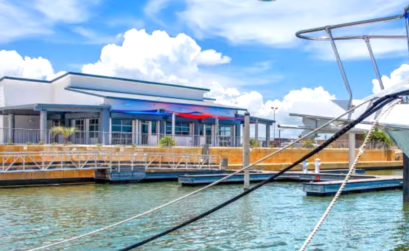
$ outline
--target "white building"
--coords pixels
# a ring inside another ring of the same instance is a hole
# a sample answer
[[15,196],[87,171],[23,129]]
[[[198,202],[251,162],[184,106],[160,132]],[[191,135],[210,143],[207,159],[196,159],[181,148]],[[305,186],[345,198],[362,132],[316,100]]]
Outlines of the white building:
[[[0,139],[2,143],[12,142],[17,143],[40,142],[49,143],[62,141],[49,131],[54,126],[61,126],[76,127],[79,131],[69,139],[72,143],[85,144],[120,144],[157,145],[160,138],[166,135],[172,135],[176,141],[177,145],[196,146],[207,144],[233,146],[240,144],[240,132],[242,117],[237,113],[246,109],[217,104],[213,100],[204,97],[208,89],[127,79],[92,75],[69,72],[51,81],[4,77],[0,79],[0,126],[4,127],[0,132]],[[268,128],[266,138],[269,143],[269,128],[273,121],[263,119],[251,118],[252,123],[263,123]]]

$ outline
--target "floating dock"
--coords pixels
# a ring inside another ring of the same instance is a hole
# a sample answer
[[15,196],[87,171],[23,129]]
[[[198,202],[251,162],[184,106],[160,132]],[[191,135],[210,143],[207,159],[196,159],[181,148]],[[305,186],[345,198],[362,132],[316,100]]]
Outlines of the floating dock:
[[[341,180],[345,178],[346,173],[338,173],[324,172],[317,174],[312,172],[306,173],[296,171],[292,172],[287,172],[281,176],[276,180],[281,181],[306,182],[315,181],[332,181]],[[204,185],[212,183],[228,175],[229,174],[207,174],[203,175],[184,175],[179,177],[179,183],[183,186],[187,186]],[[250,172],[250,182],[258,182],[263,181],[269,178],[279,172]],[[225,180],[220,183],[225,184],[244,183],[244,176],[243,172],[238,174],[234,175]],[[376,178],[376,176],[361,175],[353,175],[351,179],[361,179]]]
[[[403,185],[403,181],[402,177],[374,177],[376,178],[371,178],[355,180],[350,180],[346,185],[342,194],[353,193],[370,192],[375,191],[393,189],[401,189]],[[309,183],[305,183],[303,187],[304,192],[306,192],[307,196],[328,196],[336,194],[341,185],[343,181],[339,179],[339,181],[313,182]]]

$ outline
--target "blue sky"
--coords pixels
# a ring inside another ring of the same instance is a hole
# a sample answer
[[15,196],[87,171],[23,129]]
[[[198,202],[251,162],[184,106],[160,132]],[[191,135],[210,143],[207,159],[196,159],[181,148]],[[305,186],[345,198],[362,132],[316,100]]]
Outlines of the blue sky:
[[[399,14],[409,2],[402,0],[387,1],[375,0],[279,0],[268,3],[255,0],[163,0],[137,1],[97,0],[52,0],[0,0],[0,51],[15,51],[22,57],[43,58],[51,64],[52,71],[43,61],[25,72],[42,71],[31,75],[23,74],[21,69],[30,66],[15,58],[11,62],[4,54],[0,54],[0,75],[22,75],[26,77],[46,78],[64,71],[86,72],[211,87],[213,95],[221,102],[236,104],[250,108],[260,116],[271,117],[269,107],[273,105],[284,108],[301,96],[309,99],[343,98],[347,96],[340,74],[327,42],[308,42],[295,38],[294,33],[301,29],[363,19]],[[362,98],[372,93],[372,80],[376,78],[363,41],[343,42],[339,45],[355,98]],[[383,41],[373,43],[382,75],[388,75],[409,61],[405,41]],[[403,20],[376,26],[337,31],[336,34],[394,33],[404,34]],[[129,39],[128,47],[137,46],[145,49],[120,50],[126,33],[131,29],[146,30],[147,35],[132,33],[133,40]],[[84,68],[87,64],[97,64],[104,49],[104,60],[110,63]],[[153,31],[165,31],[171,39],[162,39],[160,35],[153,38]],[[201,54],[202,61],[190,58],[186,50]],[[115,44],[116,48],[103,49],[109,44]],[[181,33],[187,34],[185,38],[175,39]],[[157,53],[155,47],[160,48],[169,48]],[[213,50],[205,57],[202,51]],[[178,57],[177,64],[171,61]],[[121,57],[113,53],[123,53]],[[281,120],[286,120],[284,112]],[[131,61],[138,58],[137,63]]]

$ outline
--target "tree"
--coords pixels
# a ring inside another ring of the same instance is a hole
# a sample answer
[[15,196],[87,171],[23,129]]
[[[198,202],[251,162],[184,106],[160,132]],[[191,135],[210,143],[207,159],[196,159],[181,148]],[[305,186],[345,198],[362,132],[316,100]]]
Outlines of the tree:
[[77,128],[73,127],[56,126],[56,127],[51,128],[52,134],[53,132],[54,136],[56,135],[62,135],[64,139],[64,144],[67,144],[68,142],[69,137],[73,134],[77,132]]

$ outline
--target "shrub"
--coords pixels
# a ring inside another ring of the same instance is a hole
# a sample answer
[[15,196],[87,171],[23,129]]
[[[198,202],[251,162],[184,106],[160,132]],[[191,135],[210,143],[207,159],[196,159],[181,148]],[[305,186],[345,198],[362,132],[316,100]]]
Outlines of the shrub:
[[56,135],[62,135],[64,139],[64,143],[67,144],[68,142],[69,137],[76,132],[77,132],[77,128],[73,127],[70,127],[58,126],[56,127],[51,128],[52,134],[53,132],[54,136]]
[[39,140],[38,145],[44,145],[45,144],[44,141],[40,141]]
[[249,141],[250,145],[251,148],[258,147],[259,143],[258,140],[254,139],[250,139],[250,143]]
[[26,145],[33,145],[33,142],[26,142]]
[[176,146],[176,143],[173,138],[169,136],[164,136],[166,137],[161,138],[158,145],[161,146]]
[[132,144],[132,147],[136,147],[137,145],[136,144]]
[[307,140],[303,143],[303,147],[306,148],[314,148],[314,145],[312,141],[308,140]]

